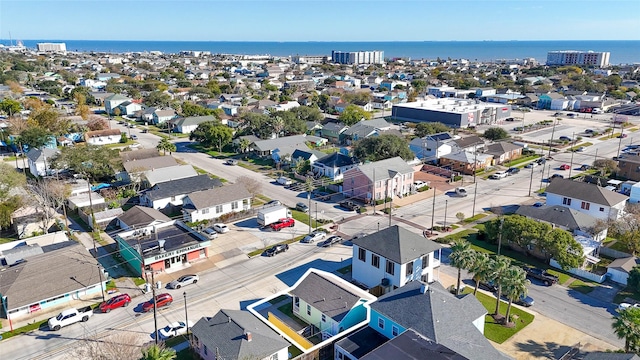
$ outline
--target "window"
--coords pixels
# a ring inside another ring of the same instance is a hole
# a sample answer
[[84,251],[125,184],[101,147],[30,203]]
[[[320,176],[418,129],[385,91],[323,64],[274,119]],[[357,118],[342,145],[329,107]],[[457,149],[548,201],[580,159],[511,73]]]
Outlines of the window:
[[429,255],[425,255],[422,259],[422,268],[424,269],[428,268],[429,264]]
[[322,322],[326,322],[326,315],[324,314],[322,314],[321,320]]
[[571,204],[571,199],[569,198],[565,198],[567,197],[563,198],[563,205],[565,205],[570,206]]
[[366,261],[366,250],[361,248],[359,248],[358,251],[358,259],[364,262]]
[[337,352],[337,356],[339,360],[344,360],[344,356],[342,352],[338,351]]
[[393,336],[397,336],[399,332],[399,331],[398,327],[394,326],[392,326],[392,334]]
[[223,211],[223,206],[221,205],[217,205],[216,208],[216,213],[222,213]]
[[605,208],[604,207],[600,207],[599,210],[600,212],[604,212],[605,210]]
[[384,319],[380,318],[378,318],[378,326],[380,329],[384,329],[385,322]]
[[394,265],[395,265],[392,261],[386,260],[386,272],[391,275],[394,275]]
[[299,305],[300,301],[299,297],[295,296],[297,297],[294,297],[294,307],[299,308]]
[[310,317],[311,313],[311,307],[308,303],[307,306],[307,315],[309,315]]
[[249,199],[244,199],[243,202],[243,206],[248,206],[249,204]]
[[208,214],[210,210],[211,209],[207,208],[202,210],[202,214]]
[[203,350],[205,355],[209,354],[208,353],[206,345],[203,345]]
[[581,205],[581,209],[588,210],[590,209],[590,203],[582,201]]
[[380,266],[380,257],[376,255],[372,254],[371,263],[371,265],[377,268],[381,267]]
[[278,360],[278,353],[273,353],[275,354],[271,355],[270,360]]
[[413,262],[410,262],[406,264],[406,276],[409,276],[413,274]]
[[237,201],[231,203],[232,210],[234,210],[238,209],[239,206]]

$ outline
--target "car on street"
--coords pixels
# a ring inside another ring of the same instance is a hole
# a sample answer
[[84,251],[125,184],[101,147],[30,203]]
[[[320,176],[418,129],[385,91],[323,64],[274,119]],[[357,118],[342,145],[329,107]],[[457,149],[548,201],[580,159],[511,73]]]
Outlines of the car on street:
[[290,179],[285,177],[279,177],[276,181],[278,184],[286,186],[290,185],[294,182]]
[[207,236],[207,238],[212,240],[217,238],[218,234],[212,227],[208,227],[202,231],[205,236]]
[[523,269],[526,273],[527,277],[530,278],[539,280],[545,284],[546,286],[550,286],[557,283],[559,279],[558,277],[550,273],[543,269],[532,267],[524,266]]
[[568,113],[566,116],[570,118],[572,118],[576,117],[576,114],[574,113]]
[[593,134],[594,132],[594,130],[592,129],[586,129],[584,132],[587,134]]
[[334,244],[338,244],[342,242],[343,240],[343,238],[339,236],[335,235],[334,235],[332,236],[331,236],[325,240],[319,243],[318,246],[325,247],[330,247],[334,245]]
[[[173,301],[173,300],[172,296],[168,293],[163,293],[155,296],[155,298],[156,308],[166,307],[164,306],[170,306]],[[154,299],[150,299],[150,300],[142,304],[142,311],[144,312],[148,312],[153,310],[154,306]]]
[[[165,340],[177,336],[184,335],[187,333],[187,329],[193,327],[193,322],[189,321],[187,325],[185,322],[180,321],[178,322],[174,322],[169,324],[161,329],[158,330],[160,340]],[[154,334],[152,334],[152,338],[155,338]]]
[[172,281],[167,284],[167,287],[171,289],[179,289],[183,286],[184,286],[197,283],[199,279],[199,276],[194,274],[188,274],[190,275],[185,275],[181,276],[177,279]]
[[264,207],[265,206],[278,206],[282,205],[281,201],[277,200],[270,200],[269,202],[265,203]]
[[640,308],[640,304],[632,304],[624,302],[618,305],[617,310],[618,312],[626,310],[630,308]]
[[580,170],[585,171],[585,170],[589,170],[591,167],[590,165],[586,164],[582,164],[580,168]]
[[553,116],[561,116],[564,114],[560,112],[555,112]]
[[568,164],[563,164],[559,166],[559,169],[562,170],[568,170],[570,169],[570,165]]
[[135,135],[131,135],[130,138],[130,139],[134,140],[138,140],[138,139],[137,135],[133,134]]
[[361,207],[357,204],[351,201],[343,201],[339,203],[339,206],[348,210],[353,211],[358,211],[360,208]]
[[550,182],[551,180],[559,178],[562,179],[564,178],[564,176],[560,174],[554,174],[549,178]]
[[540,207],[544,206],[544,203],[541,202],[537,202],[533,204],[533,207]]
[[363,232],[359,232],[361,233],[357,233],[351,237],[351,240],[362,238],[366,236],[367,236],[367,234]]
[[228,226],[222,223],[217,223],[213,225],[213,229],[217,232],[222,234],[223,233],[227,233],[229,230]]
[[533,298],[529,296],[524,296],[524,295],[515,301],[514,302],[515,304],[526,307],[530,307],[534,305],[534,303],[535,303]]
[[565,141],[569,142],[573,140],[570,137],[566,136],[560,136],[559,139],[561,141]]
[[524,129],[524,128],[520,126],[518,127],[514,127],[513,130],[516,131],[523,131]]
[[508,175],[506,171],[499,171],[488,177],[491,179],[501,179],[507,177]]
[[506,118],[505,121],[512,122],[516,120],[512,117],[508,117],[510,118]]
[[121,307],[127,307],[131,301],[131,297],[126,293],[115,296],[104,302],[99,305],[99,310],[103,313],[107,313],[114,309]]
[[541,157],[535,161],[540,165],[542,165],[546,163],[546,159],[544,157]]
[[303,243],[313,243],[317,241],[319,241],[325,238],[326,234],[326,233],[320,231],[316,231],[304,237],[301,241]]
[[460,197],[466,197],[468,194],[465,188],[463,187],[457,187],[455,190],[455,194]]
[[272,257],[280,253],[286,252],[289,248],[288,244],[279,244],[271,247],[266,250],[265,251],[265,255],[269,257]]
[[520,172],[520,169],[516,167],[512,167],[506,170],[506,171],[509,177],[510,176],[516,174]]
[[287,227],[294,227],[295,225],[295,220],[292,218],[283,218],[274,223],[270,224],[271,229],[275,231],[279,231]]
[[320,201],[327,201],[331,200],[332,194],[327,192],[316,190],[314,190],[311,195],[313,195],[311,197]]
[[625,138],[629,135],[625,134],[620,134],[620,135],[616,137],[618,138]]
[[526,165],[525,168],[532,168],[540,165],[537,161],[533,161],[535,162],[532,162]]
[[586,149],[586,147],[582,146],[578,148],[575,150],[578,152],[584,152]]
[[236,159],[229,159],[224,162],[228,165],[234,166],[238,164],[238,160]]
[[296,205],[296,210],[300,211],[304,213],[307,213],[309,210],[309,206],[301,202],[298,202]]
[[497,285],[495,285],[493,281],[489,281],[485,282],[480,282],[479,284],[479,288],[492,292],[496,292],[498,289]]

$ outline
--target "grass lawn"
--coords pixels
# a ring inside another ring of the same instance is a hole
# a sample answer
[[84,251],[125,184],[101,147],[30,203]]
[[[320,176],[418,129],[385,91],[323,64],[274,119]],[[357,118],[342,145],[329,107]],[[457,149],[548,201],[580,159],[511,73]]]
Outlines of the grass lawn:
[[524,157],[519,158],[509,162],[506,164],[510,167],[515,167],[520,164],[531,161],[531,160],[538,159],[540,156],[536,154],[537,155],[532,155]]
[[0,237],[0,244],[11,242],[17,240],[19,239],[5,238]]
[[146,282],[145,280],[139,277],[135,277],[131,279],[137,287],[138,286],[145,284]]
[[626,245],[622,242],[621,241],[617,241],[617,242],[610,246],[608,247],[611,249],[627,253],[629,252],[629,250]]
[[[485,329],[484,334],[486,338],[497,343],[501,344],[528,325],[534,320],[535,316],[527,312],[512,305],[510,315],[518,318],[515,322],[516,327],[510,328],[496,323],[490,315],[485,316]],[[495,297],[479,292],[477,292],[476,297],[490,314],[494,312],[496,300]],[[508,303],[504,301],[500,301],[499,310],[502,315],[506,314]],[[469,287],[465,287],[462,293],[472,293],[473,289]]]
[[463,220],[464,223],[471,223],[483,218],[487,216],[489,216],[488,215],[484,213],[481,213],[474,216]]
[[468,229],[457,233],[448,235],[442,238],[443,241],[439,241],[437,242],[446,243],[453,242],[454,240],[461,239],[467,239],[467,241],[471,234],[476,234],[477,232],[478,231],[472,229]]
[[309,325],[294,315],[293,314],[292,310],[294,305],[290,302],[282,306],[278,307],[278,310],[295,321],[299,324],[304,327],[308,326]]
[[107,291],[112,290],[117,288],[114,281],[113,280],[109,280],[106,284],[106,289]]
[[583,281],[578,279],[575,279],[568,287],[584,294],[587,294],[594,290],[595,283]]
[[[291,209],[292,216],[295,220],[303,223],[307,225],[309,225],[309,217],[311,213],[311,212],[307,213],[303,213],[303,212],[297,210]],[[311,223],[312,228],[315,228],[323,224],[321,224],[314,219],[313,214],[311,215],[312,225]]]
[[13,331],[6,332],[2,334],[2,340],[5,340],[14,336],[29,332],[38,329],[48,329],[48,319],[46,319],[41,321],[30,324],[20,328],[16,328],[15,327]]

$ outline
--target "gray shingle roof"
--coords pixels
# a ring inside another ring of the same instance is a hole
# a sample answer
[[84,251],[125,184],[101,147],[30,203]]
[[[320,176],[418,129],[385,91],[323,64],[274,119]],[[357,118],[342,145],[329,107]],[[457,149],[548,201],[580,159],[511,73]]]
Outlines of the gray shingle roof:
[[356,162],[353,158],[338,152],[327,155],[317,160],[316,163],[320,163],[328,167],[337,168],[345,166],[348,166],[356,164]]
[[523,148],[522,146],[511,144],[513,143],[505,142],[498,142],[488,145],[486,148],[486,153],[496,155],[500,155],[519,149]]
[[58,154],[59,154],[59,150],[56,149],[46,148],[41,149],[33,148],[32,149],[28,151],[26,155],[28,159],[35,163],[36,162],[40,161],[44,161],[45,158],[50,160]]
[[[215,353],[216,349],[221,358],[226,359],[263,359],[290,345],[274,331],[249,312],[240,310],[232,310],[222,309],[211,318],[201,318],[192,328],[192,333],[206,346],[208,350]],[[251,333],[252,340],[248,341],[245,336],[247,332]]]
[[166,167],[147,170],[144,175],[148,183],[151,185],[179,179],[197,176],[198,174],[195,170],[191,165],[176,165],[174,166]]
[[484,140],[477,136],[474,135],[466,137],[455,140],[455,142],[459,147],[464,148],[470,147],[475,145],[477,146],[484,145]]
[[410,329],[388,341],[379,347],[362,357],[357,357],[361,360],[383,360],[392,359],[415,360],[427,359],[450,360],[469,360],[469,358],[461,355],[443,345],[436,343],[426,338],[412,329]]
[[152,189],[147,191],[144,196],[150,200],[153,201],[183,194],[189,194],[196,191],[200,191],[212,188],[218,186],[223,186],[219,179],[212,179],[206,174],[195,176],[166,182],[155,185]]
[[278,148],[295,148],[302,145],[302,148],[307,149],[305,136],[299,135],[292,135],[294,136],[289,136],[272,139],[256,141],[254,143],[254,148],[259,151],[272,151]]
[[612,206],[628,200],[627,196],[611,191],[596,185],[578,181],[574,181],[569,179],[554,179],[546,189],[546,192],[597,204]]
[[126,151],[120,151],[120,155],[123,161],[123,162],[146,159],[159,156],[159,153],[157,149],[153,148],[154,149],[145,149]]
[[156,209],[147,207],[139,206],[134,206],[118,217],[119,220],[131,227],[142,227],[147,225],[155,221],[163,221],[161,222],[171,221],[171,219],[167,216]]
[[208,116],[198,116],[182,118],[179,118],[172,120],[175,126],[181,126],[198,125],[205,122],[210,121],[218,122],[217,118],[215,116],[211,115],[206,115]]
[[143,172],[148,170],[164,168],[178,165],[175,159],[171,156],[157,156],[150,158],[123,162],[123,166],[126,171],[130,173],[133,172],[138,173]]
[[616,259],[609,264],[606,268],[618,269],[616,270],[627,272],[625,273],[630,273],[632,269],[640,263],[640,259],[631,255],[630,257],[620,258]]
[[527,206],[522,205],[516,210],[516,214],[554,224],[573,230],[586,230],[594,226],[598,219],[592,216],[564,206],[543,206],[541,207]]
[[481,164],[485,162],[488,158],[492,158],[494,156],[490,155],[476,152],[461,151],[453,153],[447,154],[440,156],[443,158],[452,160],[457,161],[463,163],[472,164],[476,161]]
[[434,242],[397,225],[385,229],[351,241],[360,247],[370,251],[399,264],[404,264],[411,261],[442,248],[442,246]]
[[393,177],[398,173],[405,174],[413,173],[414,171],[412,167],[408,165],[406,161],[399,157],[395,157],[361,165],[357,168],[372,181],[374,180],[374,168],[375,170],[375,181],[387,180]]
[[233,184],[230,185],[218,187],[211,189],[190,193],[188,196],[191,201],[194,205],[196,209],[208,208],[217,205],[221,205],[240,200],[250,198],[251,194],[246,189],[244,185],[240,184]]
[[360,296],[354,294],[348,290],[322,276],[312,271],[303,281],[301,281],[295,289],[290,292],[294,295],[297,296],[318,310],[322,313],[339,322],[345,317],[352,307],[356,305],[360,299]]
[[438,283],[429,284],[427,291],[423,293],[421,289],[422,283],[414,281],[380,297],[370,305],[371,309],[406,328],[410,328],[429,339],[450,349],[470,359],[479,360],[495,360],[508,358],[493,347],[480,331],[473,325],[473,321],[484,316],[488,312],[472,294],[457,298],[451,294]]

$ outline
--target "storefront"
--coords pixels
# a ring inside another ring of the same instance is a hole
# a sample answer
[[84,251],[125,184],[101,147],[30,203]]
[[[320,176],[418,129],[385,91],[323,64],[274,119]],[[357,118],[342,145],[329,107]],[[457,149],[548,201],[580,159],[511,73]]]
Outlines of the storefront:
[[145,271],[151,271],[160,272],[170,270],[174,270],[178,268],[183,268],[185,264],[191,263],[200,259],[204,259],[208,257],[208,248],[210,241],[204,242],[167,252],[148,257],[144,259],[144,267]]

